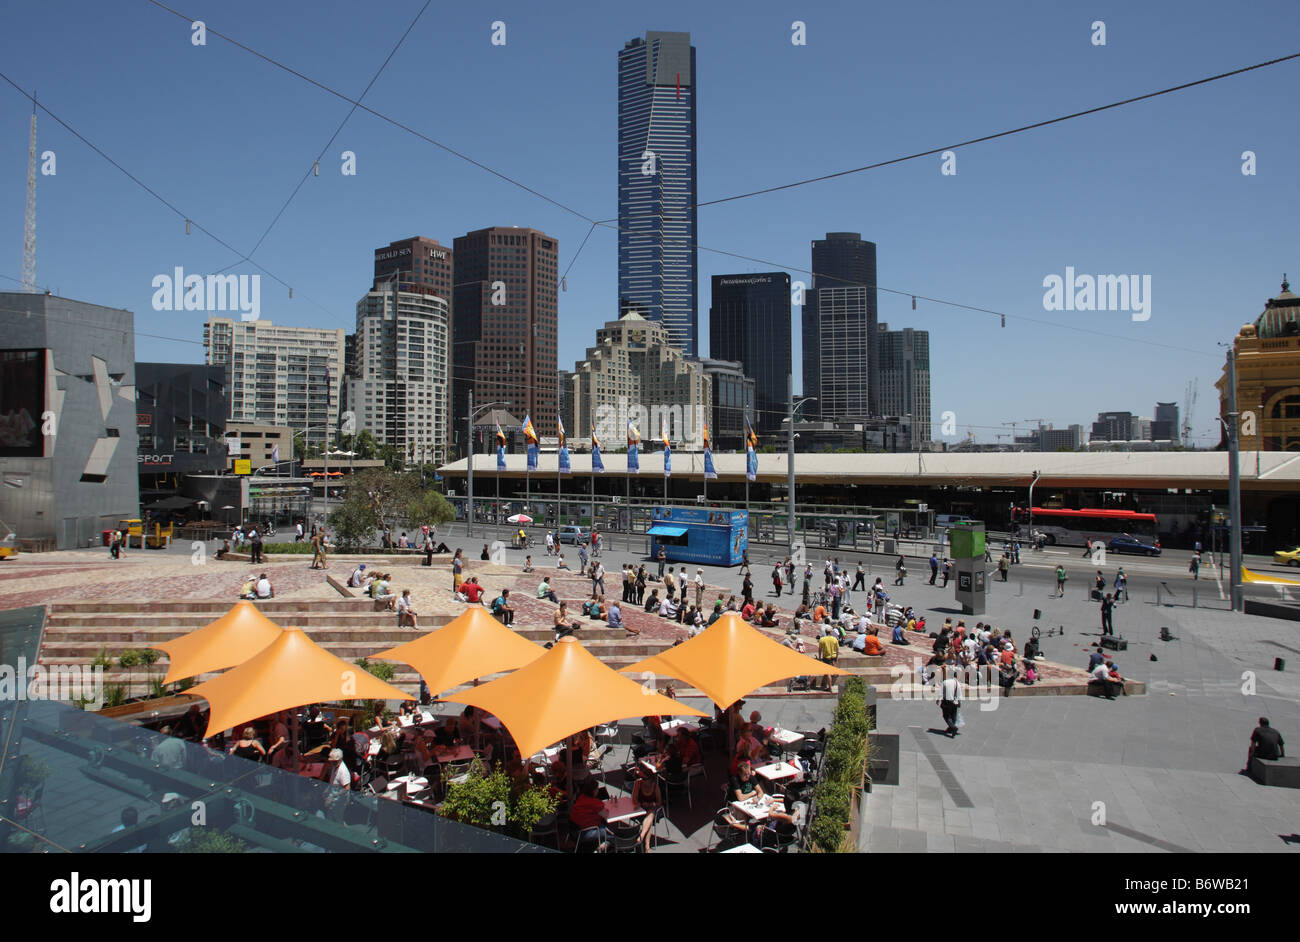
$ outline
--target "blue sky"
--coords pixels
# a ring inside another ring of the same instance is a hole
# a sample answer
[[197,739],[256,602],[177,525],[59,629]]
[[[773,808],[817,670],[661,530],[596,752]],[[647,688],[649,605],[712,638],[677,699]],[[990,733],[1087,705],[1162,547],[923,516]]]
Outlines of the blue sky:
[[[857,231],[877,243],[880,286],[1008,313],[1006,329],[996,317],[880,292],[880,320],[931,330],[935,435],[944,411],[954,411],[959,433],[991,442],[1005,421],[1089,422],[1103,409],[1151,414],[1156,400],[1182,400],[1189,380],[1200,380],[1193,434],[1213,443],[1221,347],[1277,290],[1284,270],[1299,282],[1295,101],[1300,59],[1216,83],[958,151],[956,176],[942,176],[938,156],[699,211],[700,245],[776,262],[773,267],[700,251],[701,346],[706,349],[710,275],[779,268],[806,279],[811,241],[829,231]],[[700,197],[708,200],[941,146],[1300,51],[1295,0],[1243,4],[1196,2],[1061,2],[864,4],[848,2],[663,3],[648,6],[601,3],[431,4],[364,103],[597,220],[616,216],[616,53],[646,29],[689,31],[698,52]],[[194,48],[188,23],[144,0],[49,2],[8,7],[0,31],[0,70],[198,223],[247,253],[347,112],[349,105],[215,37]],[[262,315],[276,323],[353,328],[355,303],[369,285],[373,248],[417,233],[443,241],[485,225],[535,226],[560,239],[562,270],[568,267],[590,224],[374,117],[358,112],[253,258],[295,290],[262,276]],[[202,313],[153,311],[151,279],[180,265],[189,273],[212,273],[238,257],[183,222],[47,116],[40,116],[39,149],[57,153],[57,176],[38,178],[38,281],[58,294],[135,311],[138,360],[201,361]],[[349,96],[359,95],[424,1],[373,4],[176,0],[178,10]],[[560,300],[560,366],[568,369],[616,310],[616,237],[599,228],[575,262]],[[28,101],[0,82],[0,247],[0,286],[15,291],[21,267]],[[1151,319],[1135,323],[1123,312],[1044,311],[1042,279],[1069,266],[1079,273],[1151,275]],[[341,151],[357,153],[357,176],[339,173]],[[807,46],[791,45],[791,21],[806,22]],[[492,21],[506,22],[506,46],[490,44]],[[1243,176],[1241,153],[1255,151],[1257,175]],[[1093,21],[1106,23],[1106,46],[1091,44]]]

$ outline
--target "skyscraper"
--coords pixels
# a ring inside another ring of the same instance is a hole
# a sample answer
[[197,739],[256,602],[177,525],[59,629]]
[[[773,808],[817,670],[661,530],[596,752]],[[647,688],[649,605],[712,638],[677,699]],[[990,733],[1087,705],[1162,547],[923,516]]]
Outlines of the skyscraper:
[[646,319],[663,323],[673,344],[692,357],[698,353],[698,270],[697,261],[696,84],[695,53],[688,32],[652,32],[628,42],[618,55],[618,282],[620,315],[634,310]]
[[907,328],[890,332],[888,324],[880,323],[878,329],[879,371],[879,403],[881,414],[887,416],[912,416],[911,430],[913,443],[928,442],[931,437],[930,362],[929,331]]
[[340,329],[276,326],[269,320],[241,321],[212,316],[204,327],[204,342],[208,364],[228,367],[231,422],[288,426],[302,433],[306,442],[325,446],[339,429],[345,356],[345,331]]
[[476,409],[493,402],[517,417],[529,416],[541,436],[555,436],[558,402],[556,379],[558,367],[558,240],[535,229],[492,226],[454,239],[454,317],[452,322],[454,439],[457,453],[464,455],[467,445],[463,441],[469,393],[472,388]]
[[812,243],[813,285],[805,294],[803,313],[803,394],[820,398],[804,413],[831,419],[881,414],[877,376],[879,361],[877,338],[876,246],[855,232],[834,232]]
[[791,369],[791,286],[789,274],[781,272],[713,276],[710,315],[710,356],[718,360],[739,361],[746,376],[754,379],[757,416],[749,416],[761,433],[780,429],[787,412],[788,379]]
[[446,460],[449,430],[448,333],[447,301],[427,288],[395,283],[391,287],[372,290],[356,303],[355,376],[348,379],[347,401],[355,416],[356,431],[369,430],[380,443],[394,446],[406,462],[421,464]]

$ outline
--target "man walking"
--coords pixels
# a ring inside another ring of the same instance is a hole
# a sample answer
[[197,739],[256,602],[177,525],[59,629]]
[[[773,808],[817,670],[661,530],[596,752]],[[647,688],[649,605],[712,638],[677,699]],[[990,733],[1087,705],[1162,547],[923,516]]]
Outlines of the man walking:
[[954,671],[950,676],[945,669],[945,677],[941,685],[941,697],[940,702],[941,712],[946,725],[946,733],[950,738],[956,736],[959,731],[959,713],[961,702],[961,682]]
[[929,583],[932,586],[936,584],[936,580],[939,572],[939,561],[937,555],[933,553],[932,554],[929,560],[930,571],[931,573]]
[[785,564],[786,582],[790,587],[790,594],[794,594],[795,572],[795,564],[791,557],[787,557]]
[[604,577],[605,573],[603,564],[596,560],[592,567],[590,575],[592,581],[593,593],[599,596],[605,594]]
[[1063,598],[1064,594],[1064,585],[1068,578],[1063,564],[1058,564],[1056,571],[1057,596]]
[[579,575],[585,575],[587,570],[588,556],[587,546],[585,542],[578,542],[578,551],[580,563]]
[[949,558],[945,557],[942,564],[942,586],[946,587],[949,583],[952,571],[952,562]]
[[657,555],[658,567],[658,578],[662,581],[664,577],[666,558],[666,550],[665,546],[661,544]]
[[1189,572],[1192,573],[1194,581],[1199,579],[1200,556],[1198,555],[1193,556],[1189,565]]
[[1004,583],[1008,581],[1009,573],[1009,555],[1004,551],[998,562],[998,570]]
[[774,594],[780,598],[782,587],[781,567],[779,563],[774,565],[772,576],[772,580],[774,587]]
[[862,562],[859,561],[856,569],[855,580],[852,586],[853,590],[863,589],[865,592],[865,570]]
[[1107,593],[1101,603],[1101,612],[1102,632],[1103,636],[1113,636],[1112,614],[1114,605],[1114,600],[1111,594]]

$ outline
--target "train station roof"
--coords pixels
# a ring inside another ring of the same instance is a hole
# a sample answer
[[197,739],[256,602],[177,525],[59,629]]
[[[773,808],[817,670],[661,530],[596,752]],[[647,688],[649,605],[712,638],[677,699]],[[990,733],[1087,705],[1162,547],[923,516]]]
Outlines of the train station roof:
[[[1229,481],[1229,454],[1225,451],[1169,451],[1161,452],[994,452],[978,453],[938,452],[874,454],[864,453],[796,453],[795,472],[799,484],[903,486],[1028,486],[1036,469],[1042,486],[1058,487],[1164,489],[1227,489]],[[1242,490],[1300,491],[1300,452],[1260,452],[1256,475],[1256,452],[1244,451],[1238,456]],[[782,486],[788,477],[786,454],[758,454],[758,483]],[[745,454],[714,452],[713,459],[720,482],[744,482]],[[674,450],[672,461],[673,478],[702,478],[702,453]],[[638,480],[659,480],[663,477],[661,452],[641,453]],[[497,473],[496,454],[476,454],[473,471],[479,480],[489,480]],[[626,454],[602,453],[606,478],[626,475]],[[525,454],[506,455],[505,479],[525,476]],[[554,477],[557,472],[557,454],[542,453],[534,477]],[[591,474],[590,454],[571,453],[572,477]],[[439,468],[444,477],[465,478],[465,458]]]

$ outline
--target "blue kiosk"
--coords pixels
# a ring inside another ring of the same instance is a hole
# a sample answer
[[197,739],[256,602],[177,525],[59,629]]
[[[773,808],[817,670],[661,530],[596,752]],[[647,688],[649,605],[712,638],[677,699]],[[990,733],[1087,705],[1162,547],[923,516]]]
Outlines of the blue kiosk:
[[652,525],[648,531],[651,540],[650,559],[656,559],[662,545],[668,561],[727,566],[739,565],[748,551],[747,512],[743,510],[712,510],[705,508],[659,507],[652,510]]

